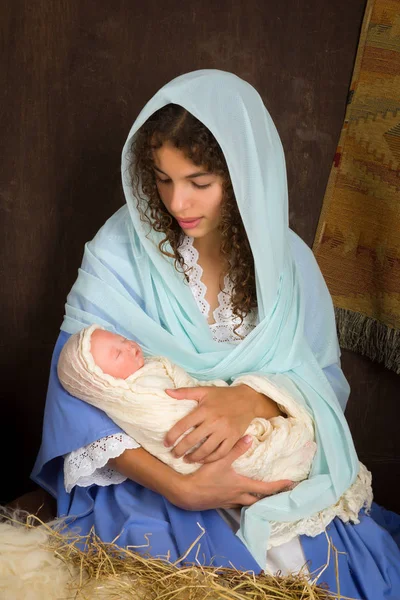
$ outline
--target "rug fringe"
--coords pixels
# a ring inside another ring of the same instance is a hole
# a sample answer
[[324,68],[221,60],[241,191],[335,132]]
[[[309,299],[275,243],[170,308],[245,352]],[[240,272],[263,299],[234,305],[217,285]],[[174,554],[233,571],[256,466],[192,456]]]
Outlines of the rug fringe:
[[395,373],[400,374],[400,331],[396,329],[392,328],[377,320],[362,314],[349,310],[335,307],[335,312],[337,329],[340,347],[346,349],[359,353],[369,358],[374,361],[384,364],[386,368],[394,371]]

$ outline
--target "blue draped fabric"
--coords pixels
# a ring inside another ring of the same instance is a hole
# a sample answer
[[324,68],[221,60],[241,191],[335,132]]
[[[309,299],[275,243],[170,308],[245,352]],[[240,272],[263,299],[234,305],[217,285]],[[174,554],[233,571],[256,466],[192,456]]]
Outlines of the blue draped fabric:
[[[334,519],[326,528],[326,532],[315,537],[301,536],[301,542],[311,571],[318,570],[329,564],[321,575],[319,583],[326,583],[331,591],[352,598],[363,600],[400,600],[400,516],[373,503],[369,517],[362,511],[359,524],[344,523],[338,518]],[[328,537],[337,554],[338,562],[338,572],[336,572],[334,553],[331,549],[331,557],[328,564]]]

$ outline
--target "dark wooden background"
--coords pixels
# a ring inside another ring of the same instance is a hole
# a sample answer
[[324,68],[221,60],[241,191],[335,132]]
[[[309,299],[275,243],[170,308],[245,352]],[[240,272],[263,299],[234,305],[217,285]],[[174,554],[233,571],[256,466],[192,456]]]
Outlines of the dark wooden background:
[[[217,68],[234,72],[254,85],[260,92],[279,129],[287,155],[291,226],[311,247],[341,126],[366,0],[336,0],[330,3],[319,0],[204,0],[200,1],[156,0],[96,0],[10,0],[0,4],[2,67],[0,123],[2,155],[0,163],[1,267],[1,390],[2,456],[0,504],[36,488],[28,478],[39,447],[49,363],[62,318],[66,296],[76,277],[85,243],[123,202],[120,181],[120,152],[130,127],[143,105],[164,83],[184,72],[202,68]],[[361,460],[373,471],[376,500],[390,508],[400,510],[399,500],[392,495],[394,477],[399,476],[399,436],[397,432],[399,377],[359,356],[344,351],[343,366],[352,388],[347,414]]]

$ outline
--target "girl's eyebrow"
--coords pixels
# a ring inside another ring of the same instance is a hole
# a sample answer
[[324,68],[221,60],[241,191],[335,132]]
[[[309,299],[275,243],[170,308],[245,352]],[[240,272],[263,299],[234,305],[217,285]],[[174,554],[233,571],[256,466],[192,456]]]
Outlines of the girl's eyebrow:
[[[200,177],[206,175],[212,175],[212,173],[208,172],[203,172],[199,171],[201,172],[196,172],[185,176],[185,179]],[[153,168],[157,171],[161,173],[167,177],[169,177],[167,174],[156,166],[154,164]]]

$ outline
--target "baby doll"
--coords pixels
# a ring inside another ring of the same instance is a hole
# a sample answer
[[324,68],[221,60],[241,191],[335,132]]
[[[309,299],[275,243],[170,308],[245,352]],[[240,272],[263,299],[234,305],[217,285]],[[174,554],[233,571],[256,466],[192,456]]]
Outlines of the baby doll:
[[[166,448],[163,443],[166,434],[176,422],[184,417],[197,406],[197,401],[172,399],[164,389],[200,386],[229,386],[224,380],[201,381],[192,377],[180,367],[163,356],[144,357],[140,345],[94,324],[69,337],[58,360],[58,374],[60,382],[69,393],[101,409],[123,430],[132,437],[146,450],[184,475],[193,472],[200,467],[200,463],[185,463],[182,457],[174,457],[170,448]],[[307,478],[316,449],[312,419],[306,409],[266,378],[249,374],[237,378],[231,385],[247,384],[274,399],[287,417],[280,416],[269,419],[254,418],[246,431],[252,438],[252,446],[232,464],[238,473],[258,480],[269,481],[288,479],[297,482]]]

